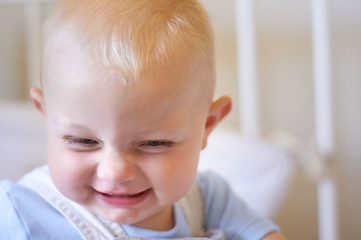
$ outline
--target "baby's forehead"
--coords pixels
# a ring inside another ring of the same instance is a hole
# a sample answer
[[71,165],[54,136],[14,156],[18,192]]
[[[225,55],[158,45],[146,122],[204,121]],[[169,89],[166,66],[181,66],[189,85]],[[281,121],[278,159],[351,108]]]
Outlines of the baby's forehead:
[[[184,61],[184,63],[175,65],[171,63],[160,66],[149,66],[141,70],[138,75],[130,76],[129,78],[118,69],[111,66],[102,65],[85,55],[81,53],[76,45],[67,44],[65,48],[55,45],[53,53],[51,50],[48,55],[44,60],[42,79],[45,86],[59,86],[60,84],[71,87],[78,84],[84,84],[89,86],[94,85],[95,87],[100,86],[108,86],[112,87],[116,81],[125,86],[129,86],[135,89],[141,86],[148,87],[155,86],[161,89],[171,90],[188,88],[195,85],[196,81],[199,81],[199,72],[203,71],[197,62]],[[78,52],[78,54],[73,53]]]
[[[214,83],[213,66],[210,59],[201,56],[195,57],[190,54],[188,58],[185,53],[182,57],[174,58],[160,64],[146,65],[148,66],[136,70],[140,72],[132,74],[122,72],[122,68],[112,65],[107,65],[102,62],[97,61],[93,54],[88,54],[86,50],[77,39],[71,34],[65,32],[59,34],[47,48],[44,52],[42,74],[43,89],[49,95],[61,88],[72,88],[80,82],[89,88],[81,88],[81,91],[85,91],[91,87],[112,87],[116,81],[124,85],[130,86],[134,89],[139,89],[140,86],[147,88],[155,86],[153,90],[162,89],[163,92],[158,92],[159,95],[180,92],[194,94],[194,90],[197,89],[196,96],[210,99],[213,94]],[[94,75],[99,76],[97,81],[88,81]]]

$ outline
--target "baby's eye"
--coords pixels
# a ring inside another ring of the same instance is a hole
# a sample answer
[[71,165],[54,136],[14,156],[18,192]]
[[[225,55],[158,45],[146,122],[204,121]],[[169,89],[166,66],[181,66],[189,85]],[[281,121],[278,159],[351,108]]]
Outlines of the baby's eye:
[[171,142],[156,140],[152,140],[150,141],[146,141],[141,144],[140,147],[141,150],[146,152],[155,153],[160,153],[165,152],[171,149],[174,144]]
[[149,141],[148,140],[147,145],[152,147],[165,146],[169,146],[167,147],[171,146],[171,143],[167,142],[159,141]]
[[66,142],[68,145],[75,146],[79,145],[83,147],[91,147],[97,144],[98,144],[98,142],[94,140],[85,138],[73,138],[71,137],[66,139]]

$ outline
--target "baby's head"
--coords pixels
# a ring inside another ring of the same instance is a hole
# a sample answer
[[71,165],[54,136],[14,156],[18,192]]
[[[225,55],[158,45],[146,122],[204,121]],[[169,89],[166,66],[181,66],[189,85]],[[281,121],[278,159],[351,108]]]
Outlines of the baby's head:
[[[157,1],[143,0],[131,1],[95,0],[91,1],[81,0],[65,0],[60,2],[48,20],[45,26],[44,43],[44,64],[46,69],[49,59],[56,55],[62,54],[63,47],[72,48],[72,57],[81,57],[89,59],[96,65],[109,71],[117,73],[124,82],[138,81],[143,82],[142,76],[151,74],[155,75],[176,69],[183,75],[185,69],[192,69],[192,78],[185,78],[181,81],[190,85],[194,88],[202,88],[199,94],[204,96],[206,102],[211,103],[215,82],[213,44],[213,38],[211,28],[206,13],[198,1],[192,0],[163,0]],[[42,76],[43,85],[45,90],[52,77],[47,75],[45,70]],[[169,79],[167,85],[179,84]],[[62,64],[59,61],[53,64]]]
[[47,128],[49,169],[55,185],[68,198],[83,205],[93,212],[111,221],[156,230],[167,230],[174,226],[172,204],[184,196],[194,179],[196,174],[200,150],[206,146],[207,137],[220,120],[229,112],[231,104],[228,96],[212,102],[215,80],[214,72],[213,43],[209,21],[201,5],[195,0],[60,0],[45,26],[44,48],[42,70],[42,89],[31,89],[33,103],[45,116]]

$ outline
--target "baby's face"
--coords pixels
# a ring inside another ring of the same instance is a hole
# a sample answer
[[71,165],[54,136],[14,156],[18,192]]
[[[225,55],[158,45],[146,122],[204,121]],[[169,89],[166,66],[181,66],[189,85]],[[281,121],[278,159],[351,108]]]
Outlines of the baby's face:
[[199,154],[203,144],[205,126],[208,110],[197,103],[199,96],[195,91],[189,91],[182,78],[191,78],[191,70],[173,71],[157,75],[151,74],[140,77],[139,81],[124,84],[118,75],[108,72],[81,58],[75,59],[63,52],[61,57],[57,58],[58,64],[49,61],[44,78],[51,78],[45,90],[45,113],[47,126],[49,167],[55,185],[66,197],[86,207],[95,213],[111,221],[123,224],[132,224],[144,228],[156,230],[169,230],[173,225],[172,204],[184,196],[196,176]]

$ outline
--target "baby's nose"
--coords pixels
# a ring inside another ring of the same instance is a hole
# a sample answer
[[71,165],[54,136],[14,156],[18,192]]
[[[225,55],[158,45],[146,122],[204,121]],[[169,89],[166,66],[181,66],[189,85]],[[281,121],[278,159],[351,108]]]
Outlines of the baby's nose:
[[98,164],[97,171],[97,176],[101,179],[115,184],[124,182],[129,181],[134,179],[136,175],[136,168],[137,170],[136,164],[133,160],[132,154],[126,153],[117,152],[113,152],[103,158]]

